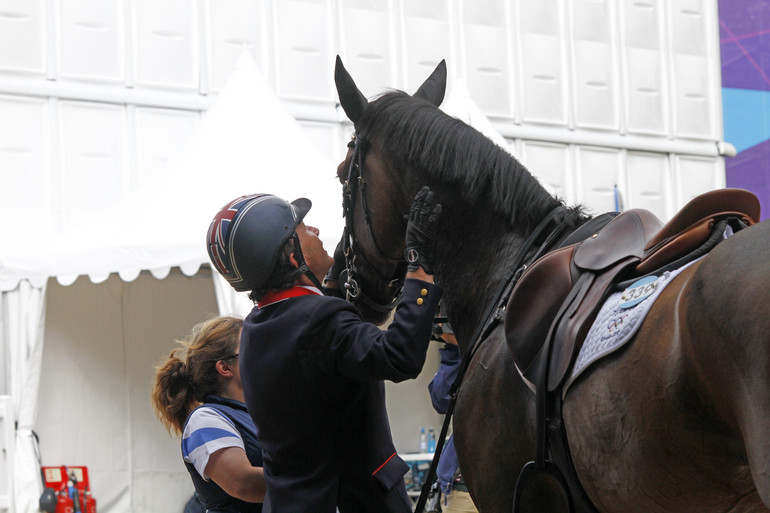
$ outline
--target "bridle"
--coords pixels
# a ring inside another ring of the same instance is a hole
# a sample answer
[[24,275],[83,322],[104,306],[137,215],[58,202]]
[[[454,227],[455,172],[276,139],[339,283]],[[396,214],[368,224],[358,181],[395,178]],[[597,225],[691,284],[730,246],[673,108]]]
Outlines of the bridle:
[[[403,257],[394,258],[386,254],[377,242],[371,222],[371,216],[367,199],[367,183],[361,173],[368,143],[355,132],[348,146],[353,148],[353,152],[345,181],[343,185],[343,216],[345,220],[342,242],[345,261],[345,269],[340,276],[340,281],[345,289],[346,299],[351,302],[361,302],[369,308],[380,313],[388,313],[395,308],[403,286],[403,278],[398,277],[394,278],[386,276],[363,255],[355,237],[353,216],[354,206],[354,184],[357,183],[365,222],[378,257],[392,264],[402,264],[406,262]],[[366,294],[359,283],[360,271],[356,264],[359,259],[382,280],[387,283],[386,288],[396,290],[390,303],[379,303]]]

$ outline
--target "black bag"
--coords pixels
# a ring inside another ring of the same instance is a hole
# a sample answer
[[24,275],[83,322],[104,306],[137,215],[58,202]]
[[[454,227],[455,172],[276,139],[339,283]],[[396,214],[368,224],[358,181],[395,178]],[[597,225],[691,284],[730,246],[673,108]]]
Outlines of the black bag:
[[426,503],[424,512],[429,513],[442,513],[441,502],[441,495],[440,484],[438,480],[435,480],[430,489]]

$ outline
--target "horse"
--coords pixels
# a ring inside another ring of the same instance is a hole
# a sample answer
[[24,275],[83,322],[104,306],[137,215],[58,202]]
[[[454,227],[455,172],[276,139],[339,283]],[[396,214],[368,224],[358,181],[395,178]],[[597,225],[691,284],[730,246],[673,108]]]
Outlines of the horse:
[[[435,250],[435,280],[443,289],[443,305],[468,364],[456,396],[453,431],[460,467],[472,498],[481,513],[509,512],[516,498],[522,511],[567,511],[573,508],[563,484],[546,474],[521,492],[516,486],[527,464],[537,459],[539,428],[537,397],[518,366],[501,323],[491,324],[481,340],[476,340],[514,267],[549,249],[596,218],[579,205],[571,206],[548,192],[528,170],[509,153],[471,127],[439,110],[446,88],[446,66],[443,60],[412,96],[394,89],[369,102],[337,57],[335,77],[340,104],[356,130],[336,174],[343,185],[346,226],[341,244],[348,265],[346,283],[349,298],[367,319],[380,323],[394,302],[404,278],[405,218],[416,192],[428,185],[443,208]],[[770,512],[770,352],[770,274],[766,265],[770,247],[770,223],[758,222],[720,241],[709,253],[682,270],[660,294],[630,343],[594,363],[572,383],[563,398],[562,417],[572,467],[585,500],[575,502],[574,511],[607,513],[692,511],[705,512]],[[553,224],[543,223],[557,210],[564,233],[553,236]]]

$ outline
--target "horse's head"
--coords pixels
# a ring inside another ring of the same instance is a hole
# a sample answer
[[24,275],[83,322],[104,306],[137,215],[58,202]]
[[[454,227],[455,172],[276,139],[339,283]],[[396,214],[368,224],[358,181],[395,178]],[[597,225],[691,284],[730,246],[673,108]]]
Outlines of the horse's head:
[[[355,132],[348,146],[347,155],[338,168],[338,178],[343,185],[345,225],[342,242],[346,270],[341,277],[340,286],[345,288],[349,300],[355,304],[367,320],[377,323],[384,322],[394,307],[407,269],[403,255],[406,224],[404,217],[408,212],[411,200],[420,185],[414,180],[392,179],[393,173],[401,171],[405,163],[392,161],[392,157],[384,152],[380,141],[372,137],[374,120],[369,115],[371,106],[337,56],[335,79],[341,105],[354,126]],[[437,107],[443,99],[446,87],[446,66],[443,60],[413,96],[414,100]]]

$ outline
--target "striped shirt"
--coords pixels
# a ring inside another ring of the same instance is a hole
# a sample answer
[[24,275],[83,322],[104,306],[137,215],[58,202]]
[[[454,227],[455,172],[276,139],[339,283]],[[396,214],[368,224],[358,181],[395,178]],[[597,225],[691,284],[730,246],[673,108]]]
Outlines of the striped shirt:
[[231,420],[213,408],[202,406],[192,412],[186,422],[182,437],[182,449],[184,461],[192,464],[204,480],[208,481],[209,477],[205,472],[210,456],[218,450],[229,447],[239,447],[245,450],[243,439]]

